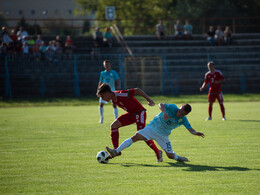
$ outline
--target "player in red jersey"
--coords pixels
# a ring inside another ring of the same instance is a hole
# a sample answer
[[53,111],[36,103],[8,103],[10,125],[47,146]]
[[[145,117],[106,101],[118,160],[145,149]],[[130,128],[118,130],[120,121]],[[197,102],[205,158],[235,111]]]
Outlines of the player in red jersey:
[[[149,107],[155,105],[152,99],[142,90],[138,88],[134,88],[126,90],[119,90],[112,92],[109,86],[105,83],[98,87],[97,96],[102,98],[103,100],[108,101],[112,100],[113,104],[114,104],[126,111],[126,113],[118,117],[111,125],[111,138],[114,149],[119,146],[119,133],[118,129],[121,127],[136,123],[138,131],[144,128],[146,124],[146,110],[141,104],[134,96],[137,94],[145,98],[148,102]],[[158,163],[163,161],[162,155],[162,151],[158,149],[152,140],[148,140],[150,141],[146,141],[147,145],[152,149],[153,149],[156,155]]]
[[221,71],[215,69],[214,67],[214,63],[213,61],[209,61],[207,65],[209,70],[205,75],[205,77],[204,82],[200,88],[200,91],[202,91],[206,88],[209,83],[210,85],[210,86],[208,94],[208,103],[209,101],[208,111],[209,117],[205,120],[211,120],[212,118],[212,114],[213,104],[217,98],[221,109],[222,117],[223,120],[226,120],[225,115],[225,109],[223,103],[223,97],[221,88],[221,84],[225,81],[224,77]]

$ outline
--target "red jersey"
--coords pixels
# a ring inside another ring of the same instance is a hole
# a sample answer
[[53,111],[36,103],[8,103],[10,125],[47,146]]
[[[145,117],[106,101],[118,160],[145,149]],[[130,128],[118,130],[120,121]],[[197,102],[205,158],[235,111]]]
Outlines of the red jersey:
[[135,94],[135,93],[134,89],[130,89],[128,90],[120,90],[114,91],[116,97],[116,101],[114,101],[112,100],[114,104],[115,104],[119,107],[125,110],[129,113],[131,114],[135,114],[145,109],[138,100],[136,100],[134,96]]
[[209,93],[216,93],[221,92],[221,84],[215,84],[215,81],[223,80],[224,78],[224,77],[221,71],[215,69],[215,71],[216,72],[212,73],[210,71],[205,74],[205,81],[204,79],[205,84],[210,84]]

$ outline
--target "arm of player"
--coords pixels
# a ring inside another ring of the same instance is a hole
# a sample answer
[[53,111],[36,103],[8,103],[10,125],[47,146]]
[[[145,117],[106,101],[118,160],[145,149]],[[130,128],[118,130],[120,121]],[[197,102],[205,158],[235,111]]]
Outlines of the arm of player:
[[143,97],[148,101],[148,105],[150,106],[154,106],[155,104],[151,98],[150,100],[150,97],[142,90],[138,88],[134,88],[136,94],[137,94]]
[[164,116],[164,119],[169,119],[170,118],[166,112],[165,109],[165,104],[161,103],[158,104],[158,105]]
[[189,131],[189,132],[194,135],[201,136],[203,139],[205,136],[202,132],[198,132],[192,128],[191,128],[187,130]]
[[202,86],[200,87],[200,91],[203,91],[206,87],[207,86],[206,82],[203,82]]
[[217,80],[213,83],[217,84],[221,84],[225,82],[225,79],[219,79],[221,80]]
[[97,87],[97,91],[99,87],[100,86],[104,83],[100,81],[99,82]]

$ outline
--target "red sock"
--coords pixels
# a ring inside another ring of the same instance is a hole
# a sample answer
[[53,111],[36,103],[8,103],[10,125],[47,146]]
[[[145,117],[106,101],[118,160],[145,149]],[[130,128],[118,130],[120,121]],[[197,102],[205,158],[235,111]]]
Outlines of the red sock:
[[223,104],[220,104],[221,111],[222,113],[222,117],[225,117],[225,109]]
[[212,115],[212,105],[209,104],[208,109],[208,113],[210,118]]
[[111,140],[114,148],[117,148],[119,144],[119,133],[118,129],[111,129]]
[[146,144],[152,149],[153,149],[156,154],[160,153],[159,152],[159,149],[157,147],[154,143],[153,140],[150,140],[146,141]]

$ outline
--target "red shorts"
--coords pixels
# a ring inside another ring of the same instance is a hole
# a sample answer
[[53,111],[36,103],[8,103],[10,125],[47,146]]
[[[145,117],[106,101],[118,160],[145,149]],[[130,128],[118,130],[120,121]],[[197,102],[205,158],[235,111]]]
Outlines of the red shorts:
[[126,113],[118,117],[117,119],[122,125],[122,127],[125,126],[135,123],[136,123],[137,127],[137,130],[143,129],[145,127],[146,123],[146,111],[140,111],[140,112],[134,115],[129,113]]
[[222,92],[218,92],[220,93],[209,93],[208,96],[208,102],[213,103],[214,103],[216,99],[217,99],[219,103],[223,103],[224,99],[223,98]]

